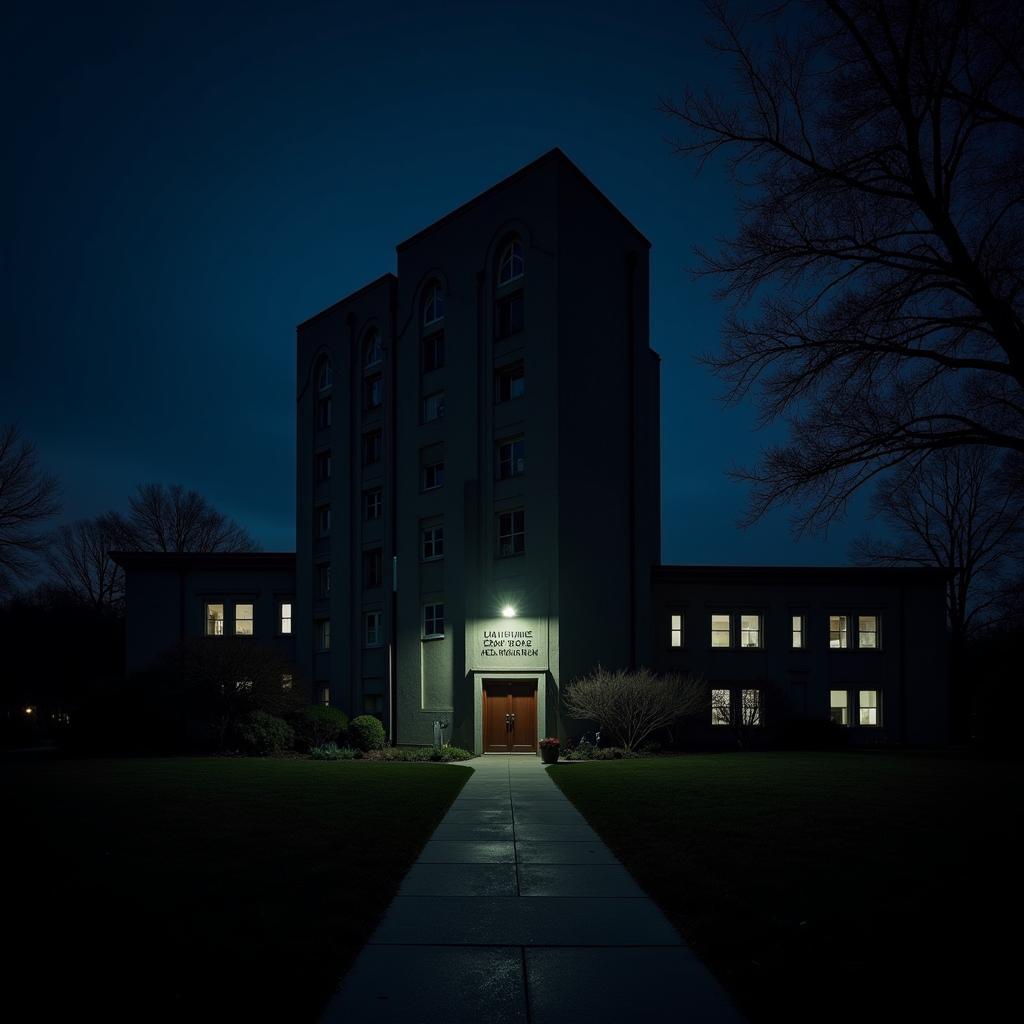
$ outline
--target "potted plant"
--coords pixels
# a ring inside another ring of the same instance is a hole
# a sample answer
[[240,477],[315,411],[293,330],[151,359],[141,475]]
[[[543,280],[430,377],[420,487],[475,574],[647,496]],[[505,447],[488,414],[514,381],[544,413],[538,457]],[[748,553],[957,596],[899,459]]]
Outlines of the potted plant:
[[560,747],[560,740],[556,737],[549,737],[541,740],[539,745],[541,757],[544,764],[551,764],[556,763],[559,757]]

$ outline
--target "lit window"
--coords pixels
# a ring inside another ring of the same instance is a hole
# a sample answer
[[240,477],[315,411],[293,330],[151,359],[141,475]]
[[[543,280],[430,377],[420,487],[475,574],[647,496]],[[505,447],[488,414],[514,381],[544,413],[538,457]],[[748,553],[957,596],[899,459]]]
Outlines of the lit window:
[[253,680],[249,679],[235,681],[234,687],[237,692],[251,692],[253,688]]
[[280,632],[283,634],[290,634],[292,631],[292,604],[289,602],[282,602],[280,606]]
[[329,450],[317,453],[316,460],[316,476],[319,481],[324,481],[329,479],[331,475],[331,454]]
[[330,427],[332,420],[332,401],[330,397],[327,397],[318,399],[316,421],[317,429],[322,430]]
[[330,620],[325,618],[316,619],[316,636],[318,649],[323,650],[330,650]]
[[381,611],[372,611],[364,614],[364,638],[365,646],[369,647],[380,646],[383,642],[383,617]]
[[374,374],[364,379],[363,383],[364,389],[364,409],[370,411],[379,408],[383,403],[383,380],[381,374]]
[[317,512],[316,519],[318,536],[322,538],[329,536],[331,524],[331,511],[329,505],[322,505],[317,507]]
[[317,596],[322,599],[329,598],[331,590],[331,579],[330,562],[326,563],[321,563],[317,565],[316,583],[317,589]]
[[423,326],[434,324],[443,319],[444,315],[444,296],[439,286],[435,285],[429,291],[424,305],[423,316]]
[[293,675],[289,673],[282,673],[281,678],[281,689],[287,691],[292,690],[294,682]]
[[424,638],[443,636],[445,628],[444,613],[444,604],[429,604],[424,606],[423,617],[423,634]]
[[443,557],[444,551],[444,530],[442,525],[424,527],[422,534],[422,556],[423,560],[437,559]]
[[423,472],[423,490],[429,490],[441,487],[444,482],[444,461],[424,465]]
[[320,703],[326,706],[329,706],[331,701],[329,687],[321,684],[318,688],[318,694]]
[[363,508],[365,521],[371,521],[382,518],[382,491],[379,487],[364,492],[364,501]]
[[847,648],[848,644],[847,625],[847,615],[829,615],[829,647],[833,649],[840,649]]
[[382,360],[382,352],[379,332],[374,328],[367,337],[364,343],[363,350],[364,359],[363,364],[364,368],[369,368],[378,365]]
[[382,548],[374,548],[363,552],[363,569],[364,587],[368,589],[382,586]]
[[235,605],[235,624],[234,629],[235,635],[246,636],[252,636],[254,631],[254,606],[250,603],[239,603]]
[[525,513],[523,509],[500,513],[498,517],[498,551],[499,557],[508,557],[523,554],[525,550]]
[[879,726],[879,692],[875,690],[860,690],[858,698],[858,721],[860,726]]
[[761,691],[757,689],[743,689],[741,693],[741,702],[742,724],[746,726],[761,726]]
[[525,376],[522,362],[498,369],[495,374],[495,400],[500,403],[523,397],[525,390]]
[[363,713],[372,715],[381,719],[383,718],[383,695],[379,694],[364,694],[363,699]]
[[801,649],[805,647],[804,632],[804,617],[801,615],[792,615],[792,647],[795,649]]
[[333,380],[333,373],[331,364],[329,360],[325,358],[318,363],[317,380],[318,390],[322,392],[328,390],[332,386]]
[[670,617],[670,646],[674,648],[681,648],[683,645],[683,618],[682,614],[672,614]]
[[427,373],[440,369],[444,366],[444,331],[438,331],[422,339],[421,350],[422,372]]
[[497,340],[502,340],[522,331],[524,326],[523,301],[523,295],[521,291],[498,300],[495,307],[495,336]]
[[711,720],[713,726],[727,726],[731,724],[731,712],[730,691],[726,689],[711,689]]
[[858,620],[858,647],[864,649],[877,649],[879,645],[878,617],[874,615],[859,615]]
[[370,465],[379,462],[381,458],[382,438],[381,430],[372,430],[363,435],[362,453],[364,465]]
[[504,250],[500,258],[498,280],[499,285],[503,285],[524,275],[524,263],[522,243],[515,239]]
[[525,472],[525,442],[523,438],[518,438],[498,443],[498,479],[507,479],[520,475]]
[[423,422],[428,422],[445,417],[445,399],[444,392],[436,392],[423,398],[422,416]]
[[731,629],[730,616],[727,614],[711,614],[711,646],[714,648],[728,648],[731,644]]
[[849,726],[849,709],[848,692],[845,690],[830,690],[830,717],[832,721],[841,726]]
[[761,616],[756,614],[740,614],[741,646],[745,648],[757,648],[761,646]]
[[220,636],[224,635],[224,625],[225,621],[224,610],[224,605],[221,603],[208,603],[205,607],[205,634],[208,636]]

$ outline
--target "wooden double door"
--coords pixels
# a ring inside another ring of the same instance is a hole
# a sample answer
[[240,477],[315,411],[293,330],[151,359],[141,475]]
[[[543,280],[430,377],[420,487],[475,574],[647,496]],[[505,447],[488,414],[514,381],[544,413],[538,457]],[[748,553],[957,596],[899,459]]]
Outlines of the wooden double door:
[[483,684],[483,748],[485,752],[504,753],[537,753],[537,683],[533,680],[484,679]]

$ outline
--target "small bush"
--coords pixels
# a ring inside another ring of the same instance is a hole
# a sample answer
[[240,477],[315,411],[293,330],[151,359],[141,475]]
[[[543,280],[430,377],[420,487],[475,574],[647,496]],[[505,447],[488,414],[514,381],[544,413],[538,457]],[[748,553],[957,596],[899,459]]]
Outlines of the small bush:
[[644,755],[636,751],[618,747],[600,747],[593,750],[591,755],[591,759],[596,760],[615,760],[622,759],[639,758]]
[[388,747],[370,751],[365,755],[368,760],[399,762],[448,762],[468,760],[476,756],[472,753],[462,748],[450,746],[444,747],[425,746],[423,747]]
[[310,755],[313,759],[320,760],[349,760],[361,757],[360,752],[350,747],[339,747],[335,742],[329,742],[310,749]]
[[294,730],[287,722],[278,717],[262,711],[256,710],[247,713],[240,718],[236,727],[237,738],[242,748],[252,754],[265,755],[279,752],[292,746],[295,738]]
[[582,740],[574,746],[569,746],[563,753],[564,759],[572,761],[583,761],[592,759],[595,748],[593,744],[586,740]]
[[351,744],[358,749],[365,752],[383,749],[385,745],[385,735],[383,726],[378,718],[370,715],[362,715],[357,717],[349,724],[348,733]]
[[311,750],[329,743],[336,743],[342,738],[348,724],[348,716],[337,708],[315,705],[303,709],[292,719],[299,749]]

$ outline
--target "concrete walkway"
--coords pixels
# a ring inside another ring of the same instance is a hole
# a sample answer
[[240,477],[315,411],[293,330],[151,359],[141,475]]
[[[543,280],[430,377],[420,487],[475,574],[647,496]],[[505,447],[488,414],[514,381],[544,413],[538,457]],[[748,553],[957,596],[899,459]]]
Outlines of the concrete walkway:
[[474,772],[406,876],[385,917],[357,959],[325,1013],[322,1024],[367,1020],[412,1024],[438,1021],[444,1024],[565,1024],[644,1019],[644,1015],[689,1024],[734,1024],[742,1019],[712,976],[549,777],[537,757],[488,755],[473,761]]

